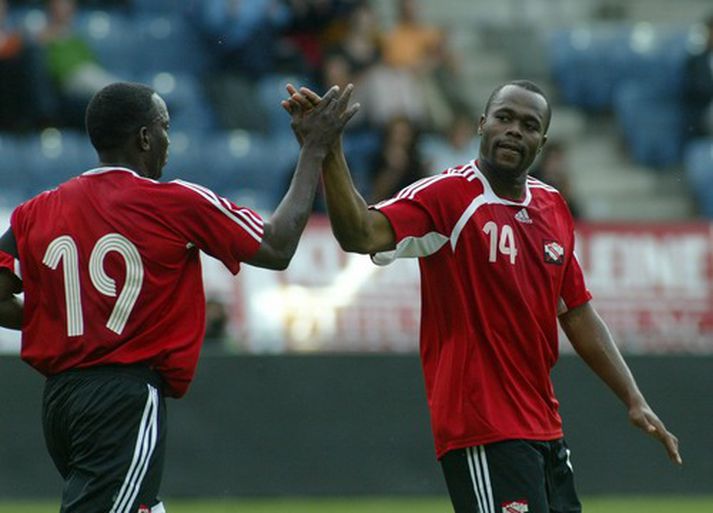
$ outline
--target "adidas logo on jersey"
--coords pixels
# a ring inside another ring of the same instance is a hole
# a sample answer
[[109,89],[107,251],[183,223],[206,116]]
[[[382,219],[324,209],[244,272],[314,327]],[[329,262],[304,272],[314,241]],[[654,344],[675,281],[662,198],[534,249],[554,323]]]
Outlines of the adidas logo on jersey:
[[523,208],[515,214],[515,219],[523,223],[530,224],[534,221],[530,218],[526,208]]

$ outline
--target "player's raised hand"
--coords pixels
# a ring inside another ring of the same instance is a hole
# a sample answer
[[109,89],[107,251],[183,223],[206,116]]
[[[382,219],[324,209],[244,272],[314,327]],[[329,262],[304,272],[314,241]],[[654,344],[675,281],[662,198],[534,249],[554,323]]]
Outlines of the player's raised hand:
[[359,108],[359,104],[355,104],[350,107],[349,102],[353,88],[351,83],[342,92],[338,86],[334,86],[321,98],[307,88],[302,88],[299,92],[290,83],[287,88],[290,98],[282,103],[283,107],[291,114],[291,124],[298,140],[302,144],[330,145],[337,140],[347,122],[352,118]]
[[287,84],[286,88],[289,95],[288,99],[282,101],[281,106],[291,115],[291,126],[300,145],[304,145],[305,137],[305,123],[309,123],[308,118],[314,115],[311,111],[316,111],[320,106],[326,110],[330,103],[335,101],[331,108],[335,109],[339,118],[343,122],[338,134],[359,109],[359,103],[347,108],[354,87],[350,83],[340,95],[337,85],[332,88],[322,97],[308,88],[302,87],[298,90],[291,84]]
[[668,431],[663,423],[648,405],[644,405],[635,407],[629,410],[629,419],[632,424],[660,441],[664,446],[671,461],[677,464],[682,464],[682,459],[679,452],[679,443],[677,437]]

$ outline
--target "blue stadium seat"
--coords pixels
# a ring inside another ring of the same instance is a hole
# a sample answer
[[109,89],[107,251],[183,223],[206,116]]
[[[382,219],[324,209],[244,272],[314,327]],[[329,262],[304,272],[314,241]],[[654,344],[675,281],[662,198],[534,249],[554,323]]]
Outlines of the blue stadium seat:
[[274,207],[286,189],[300,149],[290,133],[289,137],[277,136],[265,136],[244,131],[225,131],[206,135],[194,133],[179,133],[174,135],[168,164],[165,175],[167,179],[180,178],[202,184],[220,194],[227,196],[234,196],[238,193],[252,195],[260,199],[260,204],[270,208]]
[[109,71],[127,80],[135,79],[137,68],[137,58],[146,51],[130,18],[121,12],[115,11],[93,10],[79,10],[77,16],[77,31],[84,36],[94,51],[100,63]]
[[611,108],[618,88],[625,82],[638,81],[647,85],[651,90],[664,97],[677,97],[680,93],[682,71],[687,53],[689,34],[686,27],[647,24],[609,23],[593,25],[589,27],[555,31],[550,35],[549,46],[552,74],[559,87],[565,102],[590,111],[602,111]]
[[163,71],[188,73],[200,76],[212,67],[213,61],[200,36],[193,26],[180,14],[171,13],[166,15],[137,15],[133,20],[143,51],[137,56],[136,66],[140,72],[159,72]]
[[624,137],[628,144],[633,161],[656,169],[665,168],[680,163],[684,136],[684,120],[682,108],[677,98],[662,98],[650,90],[648,84],[635,81],[630,81],[617,88],[614,100],[614,108],[617,120],[622,128]]
[[686,176],[691,190],[698,203],[700,214],[709,219],[713,219],[713,138],[703,139],[692,142],[687,145],[684,158],[684,167]]
[[31,179],[28,175],[27,171],[26,156],[19,143],[20,137],[16,135],[4,133],[0,135],[0,199],[3,204],[14,204],[28,197],[31,186]]

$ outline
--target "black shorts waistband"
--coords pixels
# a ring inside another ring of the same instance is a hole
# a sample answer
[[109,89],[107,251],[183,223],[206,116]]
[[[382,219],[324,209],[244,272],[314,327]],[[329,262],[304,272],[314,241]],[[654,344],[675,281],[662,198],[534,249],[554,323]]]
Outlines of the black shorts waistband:
[[71,369],[48,377],[47,380],[50,383],[62,377],[86,375],[117,374],[129,376],[150,384],[159,390],[163,391],[164,384],[160,374],[146,364],[118,364],[104,365],[82,368]]

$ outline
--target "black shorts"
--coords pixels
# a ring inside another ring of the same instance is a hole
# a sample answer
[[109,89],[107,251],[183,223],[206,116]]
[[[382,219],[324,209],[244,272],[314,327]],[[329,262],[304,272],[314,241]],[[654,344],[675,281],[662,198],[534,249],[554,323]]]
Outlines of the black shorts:
[[581,513],[581,506],[575,490],[569,449],[563,439],[548,441],[511,440],[451,451],[440,459],[455,513]]
[[88,369],[70,371],[51,377],[46,382],[43,401],[43,429],[48,450],[64,481],[61,508],[61,513],[161,513],[165,511],[158,497],[165,453],[166,413],[160,377],[145,366],[107,366]]

